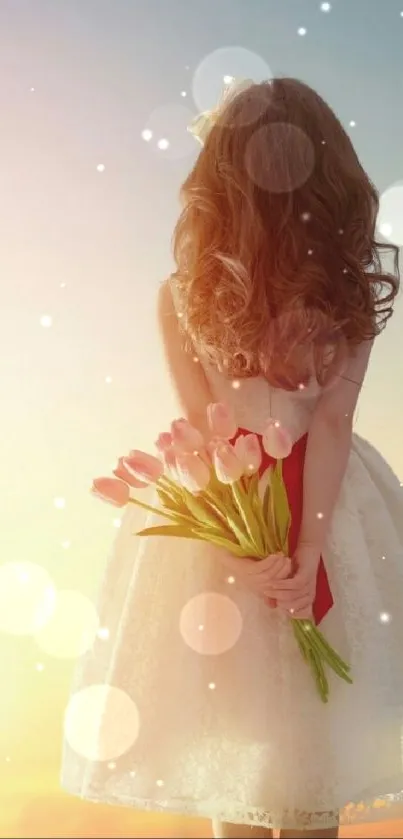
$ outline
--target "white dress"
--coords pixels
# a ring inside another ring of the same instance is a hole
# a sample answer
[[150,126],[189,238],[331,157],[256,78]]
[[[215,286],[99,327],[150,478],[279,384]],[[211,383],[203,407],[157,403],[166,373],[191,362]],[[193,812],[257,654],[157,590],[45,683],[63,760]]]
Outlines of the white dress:
[[[152,523],[154,516],[141,515],[133,506],[127,510],[108,561],[97,605],[104,634],[79,662],[72,697],[66,711],[62,786],[71,793],[87,799],[146,810],[173,812],[274,828],[317,828],[392,817],[392,810],[403,801],[403,488],[386,462],[369,443],[354,434],[348,465],[323,556],[335,604],[321,623],[321,631],[352,668],[352,687],[330,673],[330,701],[322,705],[311,674],[301,657],[288,618],[238,586],[218,560],[216,550],[204,543],[166,537],[138,537],[132,532]],[[240,426],[260,434],[270,412],[290,429],[295,441],[307,432],[319,391],[316,384],[296,393],[273,390],[263,378],[243,380],[237,389],[200,356],[215,398],[232,404]]]

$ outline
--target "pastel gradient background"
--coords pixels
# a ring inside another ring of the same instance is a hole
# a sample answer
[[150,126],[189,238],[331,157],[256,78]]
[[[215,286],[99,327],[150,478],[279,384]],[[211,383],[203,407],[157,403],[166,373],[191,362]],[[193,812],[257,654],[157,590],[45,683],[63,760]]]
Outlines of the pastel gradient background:
[[[16,598],[8,563],[33,563],[47,571],[57,590],[68,590],[88,614],[120,516],[90,497],[92,477],[109,473],[119,455],[131,448],[148,448],[172,414],[173,402],[157,336],[155,306],[157,286],[171,271],[170,237],[178,212],[178,188],[199,149],[185,129],[193,114],[216,103],[224,74],[264,79],[266,71],[300,77],[329,100],[353,138],[363,163],[382,194],[382,228],[396,244],[403,244],[403,0],[334,0],[331,5],[309,0],[0,0],[0,460],[1,464],[0,545],[0,836],[7,837],[208,835],[206,823],[144,814],[77,801],[61,792],[58,785],[63,716],[75,661],[74,630],[78,609],[67,610],[58,637],[33,637],[25,620],[34,596],[28,589],[28,606]],[[399,475],[403,475],[402,414],[402,306],[398,301],[395,316],[377,343],[360,403],[357,430],[378,446]],[[386,823],[342,832],[343,836],[403,836],[403,825]],[[148,142],[142,135],[144,129],[153,132]]]

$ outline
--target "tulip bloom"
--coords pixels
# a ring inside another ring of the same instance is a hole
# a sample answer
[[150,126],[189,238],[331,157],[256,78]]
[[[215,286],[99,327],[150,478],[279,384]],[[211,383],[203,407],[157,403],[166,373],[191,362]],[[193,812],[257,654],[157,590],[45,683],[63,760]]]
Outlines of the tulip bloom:
[[163,452],[168,449],[171,448],[173,443],[172,438],[172,434],[169,432],[161,432],[158,437],[157,441],[155,443],[156,448],[161,452]]
[[136,477],[127,470],[124,464],[124,457],[120,457],[118,462],[118,466],[113,471],[114,476],[125,482],[129,485],[134,488],[144,488],[149,485],[143,481],[138,480]]
[[221,441],[217,443],[213,452],[213,461],[218,480],[225,484],[231,484],[236,482],[243,475],[244,469],[243,464],[236,454],[233,446],[227,442]]
[[238,428],[233,412],[223,403],[210,403],[207,408],[207,416],[208,424],[213,436],[225,440],[231,440],[235,435]]
[[157,458],[147,453],[137,450],[131,450],[129,457],[124,458],[123,462],[126,470],[137,479],[148,484],[157,482],[163,473],[164,469],[162,462]]
[[205,490],[210,482],[211,473],[208,467],[197,454],[185,453],[178,453],[176,457],[176,464],[179,483],[188,490],[193,493]]
[[128,485],[120,480],[113,478],[105,477],[102,477],[94,479],[91,491],[93,494],[116,507],[122,508],[128,504],[130,497],[130,490]]
[[262,454],[260,444],[256,434],[250,433],[251,434],[242,435],[237,438],[234,445],[235,452],[240,461],[243,463],[244,473],[250,475],[255,474],[260,468],[262,460]]
[[164,468],[165,473],[171,480],[175,481],[179,481],[177,466],[177,457],[174,449],[167,449],[162,452],[162,458],[165,469]]
[[279,421],[271,419],[266,426],[262,438],[263,448],[268,455],[276,459],[284,459],[289,455],[293,447],[293,443],[290,435],[286,429],[282,427]]
[[186,453],[192,453],[204,447],[205,443],[204,439],[200,431],[196,428],[185,418],[179,418],[181,419],[174,420],[171,425],[172,443],[175,449],[178,451]]

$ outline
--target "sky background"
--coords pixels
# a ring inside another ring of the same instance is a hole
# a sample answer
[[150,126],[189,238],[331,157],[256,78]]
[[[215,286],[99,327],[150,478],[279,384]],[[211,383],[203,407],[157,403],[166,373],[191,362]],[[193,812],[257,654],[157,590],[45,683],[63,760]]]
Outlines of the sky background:
[[[315,0],[12,0],[0,0],[0,391],[1,395],[0,614],[1,691],[0,696],[0,837],[179,835],[206,836],[202,822],[187,824],[168,817],[153,817],[74,801],[58,790],[62,721],[76,655],[73,615],[91,616],[91,604],[120,516],[88,494],[94,476],[109,473],[119,456],[132,448],[148,448],[173,415],[173,400],[165,377],[156,325],[156,289],[173,268],[169,239],[179,211],[178,190],[199,149],[185,128],[197,111],[216,105],[224,74],[263,80],[273,74],[296,76],[311,85],[329,102],[353,138],[361,160],[381,194],[381,224],[390,226],[395,244],[403,244],[403,0],[334,0],[328,12]],[[402,413],[402,305],[399,299],[394,317],[376,345],[360,403],[356,430],[381,450],[398,474],[403,476]],[[66,591],[62,633],[32,637],[32,616],[38,592],[50,585]],[[23,602],[16,593],[15,570],[30,570],[33,585]],[[384,824],[384,835],[403,835],[403,828]],[[141,137],[144,130],[153,132],[148,143]]]

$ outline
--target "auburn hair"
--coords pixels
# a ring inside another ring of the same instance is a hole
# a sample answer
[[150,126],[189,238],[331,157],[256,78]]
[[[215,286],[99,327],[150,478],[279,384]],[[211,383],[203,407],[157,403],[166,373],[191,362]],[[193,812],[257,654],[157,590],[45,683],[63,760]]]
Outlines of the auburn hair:
[[[355,346],[378,335],[391,315],[399,286],[399,248],[375,241],[375,229],[379,203],[378,192],[361,165],[349,137],[331,109],[315,91],[300,81],[290,78],[278,78],[248,87],[225,102],[181,191],[183,209],[173,233],[173,251],[177,269],[173,276],[180,300],[181,328],[193,344],[230,377],[240,378],[263,375],[275,386],[293,390],[314,375],[322,385],[343,355]],[[383,272],[379,253],[386,248],[394,253],[393,273]]]

